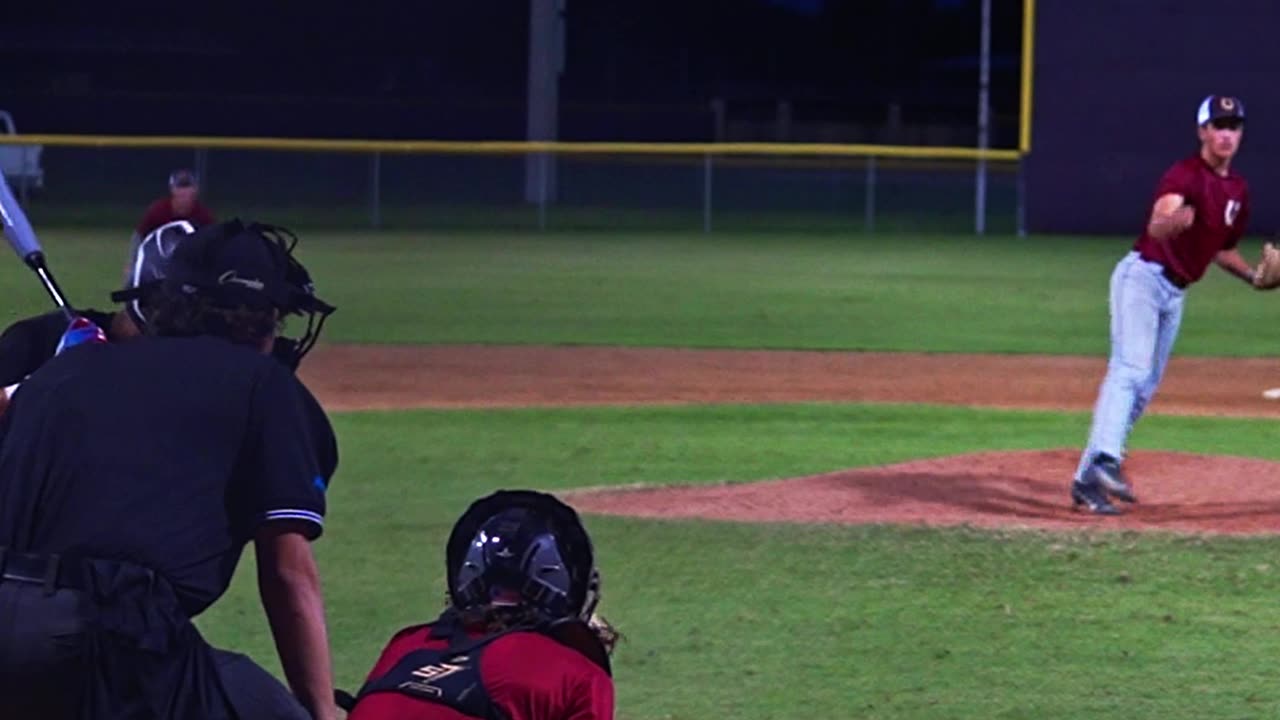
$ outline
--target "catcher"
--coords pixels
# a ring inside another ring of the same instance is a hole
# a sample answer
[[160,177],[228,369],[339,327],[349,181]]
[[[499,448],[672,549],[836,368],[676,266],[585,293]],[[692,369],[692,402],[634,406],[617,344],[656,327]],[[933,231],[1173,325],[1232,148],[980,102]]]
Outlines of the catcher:
[[550,495],[531,491],[501,491],[474,502],[454,526],[446,547],[448,599],[444,613],[429,624],[405,628],[393,636],[355,698],[338,692],[339,705],[349,710],[349,720],[460,720],[464,718],[539,720],[608,720],[614,716],[614,692],[609,657],[618,635],[594,613],[600,592],[591,541],[574,510]]

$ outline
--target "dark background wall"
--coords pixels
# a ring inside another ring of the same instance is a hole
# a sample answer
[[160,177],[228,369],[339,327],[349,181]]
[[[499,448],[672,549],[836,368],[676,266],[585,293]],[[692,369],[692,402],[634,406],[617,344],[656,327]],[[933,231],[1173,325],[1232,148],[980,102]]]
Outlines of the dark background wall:
[[[524,139],[530,0],[363,0],[359,3],[271,3],[243,0],[197,3],[61,0],[56,3],[9,3],[0,26],[0,109],[11,111],[23,133],[250,136],[471,140]],[[980,0],[567,0],[565,63],[559,86],[561,140],[838,142],[973,146],[976,142]],[[374,187],[387,211],[426,205],[528,208],[523,157],[389,156],[379,160],[376,185],[369,155],[173,149],[140,150],[50,146],[44,149],[45,185],[30,194],[39,210],[101,221],[107,205],[126,208],[126,220],[159,191],[172,168],[187,164],[201,169],[206,195],[216,210],[273,202],[311,212],[335,208],[368,223]],[[716,209],[829,216],[864,227],[866,164],[853,160],[738,158],[715,167]],[[705,175],[701,158],[562,158],[557,165],[557,205],[701,212]],[[974,166],[964,163],[881,162],[876,173],[877,231],[890,227],[889,216],[967,230],[973,225]],[[993,0],[991,89],[993,146],[1008,148],[1017,144],[1023,0]],[[992,179],[992,223],[1014,218],[1014,172],[995,166]],[[719,123],[712,103],[727,108]]]
[[1212,3],[1201,0],[1114,0],[1104,3],[1082,3],[1075,0],[1039,0],[1036,16],[1037,23],[1032,153],[1027,162],[1029,230],[1044,232],[1137,233],[1145,222],[1157,179],[1173,161],[1196,151],[1195,113],[1201,98],[1210,93],[1233,94],[1244,100],[1248,115],[1246,134],[1236,166],[1251,182],[1253,208],[1250,234],[1269,234],[1280,227],[1280,206],[1273,200],[1280,191],[1280,99],[1276,95],[1276,78],[1280,76],[1280,47],[1275,34],[1280,25],[1280,4],[1270,0],[1234,0]]
[[[370,0],[354,4],[267,3],[232,0],[215,3],[132,2],[127,4],[66,0],[56,3],[8,3],[0,28],[0,107],[13,112],[23,131],[59,133],[188,134],[463,139],[523,139],[529,0],[469,0],[449,3]],[[877,131],[890,123],[890,108],[895,108],[900,143],[975,144],[979,2],[970,0],[568,0],[565,68],[561,81],[561,138],[572,140],[713,141],[712,99],[724,99],[741,139],[821,139],[815,133],[833,131],[832,141],[872,141],[880,137],[840,137],[840,128],[856,125]],[[1022,0],[994,0],[992,84],[996,143],[1016,143],[1018,74]],[[792,103],[793,138],[776,138],[772,125],[780,101]]]

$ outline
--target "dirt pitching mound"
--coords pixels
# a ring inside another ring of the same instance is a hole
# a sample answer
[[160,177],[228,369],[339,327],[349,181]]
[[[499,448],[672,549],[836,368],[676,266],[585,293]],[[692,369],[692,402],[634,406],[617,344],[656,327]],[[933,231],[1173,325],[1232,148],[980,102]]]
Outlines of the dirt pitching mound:
[[1100,517],[1072,510],[1068,492],[1070,478],[1079,456],[1077,449],[963,455],[766,482],[708,486],[686,486],[574,491],[565,496],[580,512],[653,518],[697,518],[733,521],[866,524],[885,523],[1008,528],[1151,530],[1229,534],[1268,534],[1280,531],[1280,463],[1247,458],[1159,452],[1134,452],[1125,465],[1140,502],[1135,505],[1118,504],[1126,514],[1119,517]]

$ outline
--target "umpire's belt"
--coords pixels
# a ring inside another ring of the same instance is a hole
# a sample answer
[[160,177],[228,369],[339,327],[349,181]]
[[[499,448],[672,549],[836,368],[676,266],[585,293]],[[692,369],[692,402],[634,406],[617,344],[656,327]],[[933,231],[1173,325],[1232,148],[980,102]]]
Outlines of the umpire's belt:
[[19,553],[0,546],[0,583],[13,582],[43,585],[47,592],[63,588],[84,590],[86,584],[82,564],[78,561],[55,554],[39,554]]

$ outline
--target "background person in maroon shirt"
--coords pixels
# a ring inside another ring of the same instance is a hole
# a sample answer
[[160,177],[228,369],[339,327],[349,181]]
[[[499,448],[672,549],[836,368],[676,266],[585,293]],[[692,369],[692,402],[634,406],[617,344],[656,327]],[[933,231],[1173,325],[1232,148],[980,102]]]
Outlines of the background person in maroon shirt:
[[199,199],[200,189],[198,179],[193,171],[183,169],[172,171],[168,179],[169,194],[154,201],[148,206],[132,237],[124,271],[124,278],[127,282],[131,270],[129,266],[136,254],[138,245],[142,239],[159,227],[178,220],[186,220],[196,228],[216,223],[214,215]]
[[[512,720],[611,720],[614,712],[614,692],[609,657],[617,633],[593,612],[599,598],[599,578],[589,537],[573,510],[552,496],[531,491],[501,491],[475,502],[456,524],[446,547],[449,599],[445,612],[433,623],[401,629],[388,643],[355,700],[348,720],[456,720],[503,717]],[[349,699],[340,698],[340,705],[351,706]]]
[[1201,279],[1211,262],[1253,286],[1254,267],[1242,257],[1236,246],[1246,231],[1250,212],[1249,188],[1246,180],[1230,167],[1244,135],[1245,109],[1239,98],[1213,95],[1202,100],[1197,112],[1199,151],[1171,166],[1160,179],[1147,225],[1130,252],[1118,262],[1110,280],[1111,352],[1106,375],[1100,388],[1087,447],[1081,457],[1071,488],[1072,504],[1098,514],[1119,514],[1110,498],[1136,503],[1132,486],[1121,470],[1128,435],[1157,390],[1177,336],[1187,288]]

